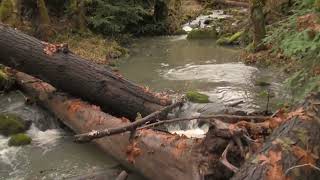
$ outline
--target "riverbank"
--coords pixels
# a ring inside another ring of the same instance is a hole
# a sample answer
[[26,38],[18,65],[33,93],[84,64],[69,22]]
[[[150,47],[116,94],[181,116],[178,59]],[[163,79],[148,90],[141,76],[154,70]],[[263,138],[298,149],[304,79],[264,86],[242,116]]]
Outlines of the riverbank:
[[302,100],[311,92],[320,92],[320,61],[319,56],[320,40],[319,36],[320,32],[317,27],[320,27],[319,20],[319,9],[317,3],[319,1],[300,1],[295,3],[283,12],[281,17],[276,20],[270,20],[270,23],[266,26],[267,34],[263,42],[265,49],[259,52],[255,53],[247,51],[243,53],[242,58],[248,64],[253,64],[264,67],[272,66],[277,67],[284,72],[288,73],[289,77],[284,82],[286,91],[290,94],[291,97],[288,103],[293,104]]

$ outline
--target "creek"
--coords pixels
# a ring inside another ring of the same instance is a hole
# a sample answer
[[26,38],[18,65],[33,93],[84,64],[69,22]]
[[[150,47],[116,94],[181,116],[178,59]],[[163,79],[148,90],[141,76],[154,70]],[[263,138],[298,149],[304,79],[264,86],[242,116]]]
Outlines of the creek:
[[[122,75],[128,79],[157,91],[165,91],[174,96],[184,94],[189,91],[198,91],[209,96],[210,102],[205,104],[187,103],[178,114],[172,116],[186,117],[195,116],[200,114],[207,115],[229,111],[235,111],[251,113],[257,111],[262,111],[266,110],[267,98],[263,92],[269,91],[272,95],[269,105],[271,109],[275,108],[278,101],[283,95],[282,82],[285,77],[276,69],[255,67],[246,65],[238,59],[240,50],[234,47],[223,47],[216,45],[214,40],[187,40],[185,35],[179,36],[149,37],[135,40],[130,47],[131,56],[117,60],[118,67]],[[13,113],[33,122],[31,128],[27,132],[33,139],[31,145],[20,147],[8,147],[8,137],[0,136],[0,179],[40,179],[44,180],[51,179],[77,179],[82,175],[98,173],[103,171],[108,178],[114,179],[120,169],[119,164],[93,145],[83,144],[76,144],[72,142],[72,133],[64,127],[47,111],[35,105],[25,105],[23,93],[16,91],[0,96],[0,113]],[[167,125],[167,129],[171,132],[186,135],[190,137],[201,137],[205,134],[207,127],[201,126],[195,121]],[[143,179],[138,174],[130,175],[129,180]],[[266,81],[270,86],[258,86],[257,81]]]

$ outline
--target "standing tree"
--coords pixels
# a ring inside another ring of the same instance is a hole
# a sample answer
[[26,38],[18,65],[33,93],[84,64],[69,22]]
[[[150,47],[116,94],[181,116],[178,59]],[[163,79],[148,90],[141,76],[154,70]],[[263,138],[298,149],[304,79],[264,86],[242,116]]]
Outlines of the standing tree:
[[21,23],[21,0],[4,0],[1,2],[0,11],[0,21],[5,23],[9,24],[14,27],[18,27]]
[[253,47],[253,51],[258,51],[262,49],[262,41],[266,34],[265,23],[265,17],[263,12],[263,8],[265,3],[264,1],[266,0],[250,0],[250,17],[251,23],[253,26],[253,41],[252,45]]
[[53,34],[53,32],[51,28],[50,27],[50,19],[49,15],[48,10],[47,8],[44,0],[37,0],[37,4],[39,19],[38,33],[39,33],[41,39],[45,40]]
[[86,14],[85,4],[85,0],[70,0],[70,8],[73,20],[75,22],[75,26],[79,31],[80,32],[85,32],[86,30],[87,25],[86,22],[86,17],[85,12]]

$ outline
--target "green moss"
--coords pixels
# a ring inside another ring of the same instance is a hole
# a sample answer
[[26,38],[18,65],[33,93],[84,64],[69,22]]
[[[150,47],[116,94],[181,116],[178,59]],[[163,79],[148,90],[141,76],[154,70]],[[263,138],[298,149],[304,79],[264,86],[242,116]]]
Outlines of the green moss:
[[209,96],[208,96],[204,94],[202,94],[198,92],[192,91],[188,91],[190,92],[187,92],[186,96],[189,101],[196,103],[207,103],[211,102],[209,100]]
[[215,29],[196,29],[194,30],[193,30],[188,34],[187,39],[198,39],[213,38],[217,38],[218,34]]
[[15,82],[13,78],[7,73],[9,72],[6,72],[6,70],[0,66],[0,91],[6,91],[11,89]]
[[244,33],[244,31],[239,31],[241,32],[238,32],[232,35],[233,36],[226,37],[222,37],[217,40],[217,44],[222,45],[228,45],[235,44],[240,38]]
[[11,114],[0,114],[0,134],[7,136],[23,132],[27,129],[26,125],[21,118],[15,115]]
[[28,135],[21,133],[14,135],[9,139],[8,144],[10,146],[21,146],[30,144],[32,140]]
[[13,10],[12,4],[11,0],[3,0],[0,7],[0,21],[5,21],[10,18],[10,16]]

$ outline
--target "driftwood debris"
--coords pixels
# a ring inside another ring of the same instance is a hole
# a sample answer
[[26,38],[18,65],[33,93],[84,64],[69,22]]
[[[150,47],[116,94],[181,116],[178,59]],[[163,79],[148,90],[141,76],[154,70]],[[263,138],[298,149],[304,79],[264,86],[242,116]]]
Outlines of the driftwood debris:
[[171,104],[171,100],[166,96],[162,94],[152,93],[146,88],[141,87],[125,79],[108,69],[80,57],[65,49],[65,45],[57,45],[49,44],[4,25],[0,24],[0,63],[11,67],[34,76],[50,83],[60,90],[67,92],[74,96],[79,97],[100,106],[104,111],[129,118],[133,120],[138,112],[145,116],[166,106]]
[[320,175],[320,161],[319,157],[320,153],[319,143],[320,137],[320,93],[309,96],[303,105],[292,112],[291,112],[287,118],[281,118],[282,122],[273,132],[264,143],[262,147],[252,156],[245,163],[239,170],[232,179],[235,180],[249,180],[272,179],[276,180],[297,179],[319,179]]

